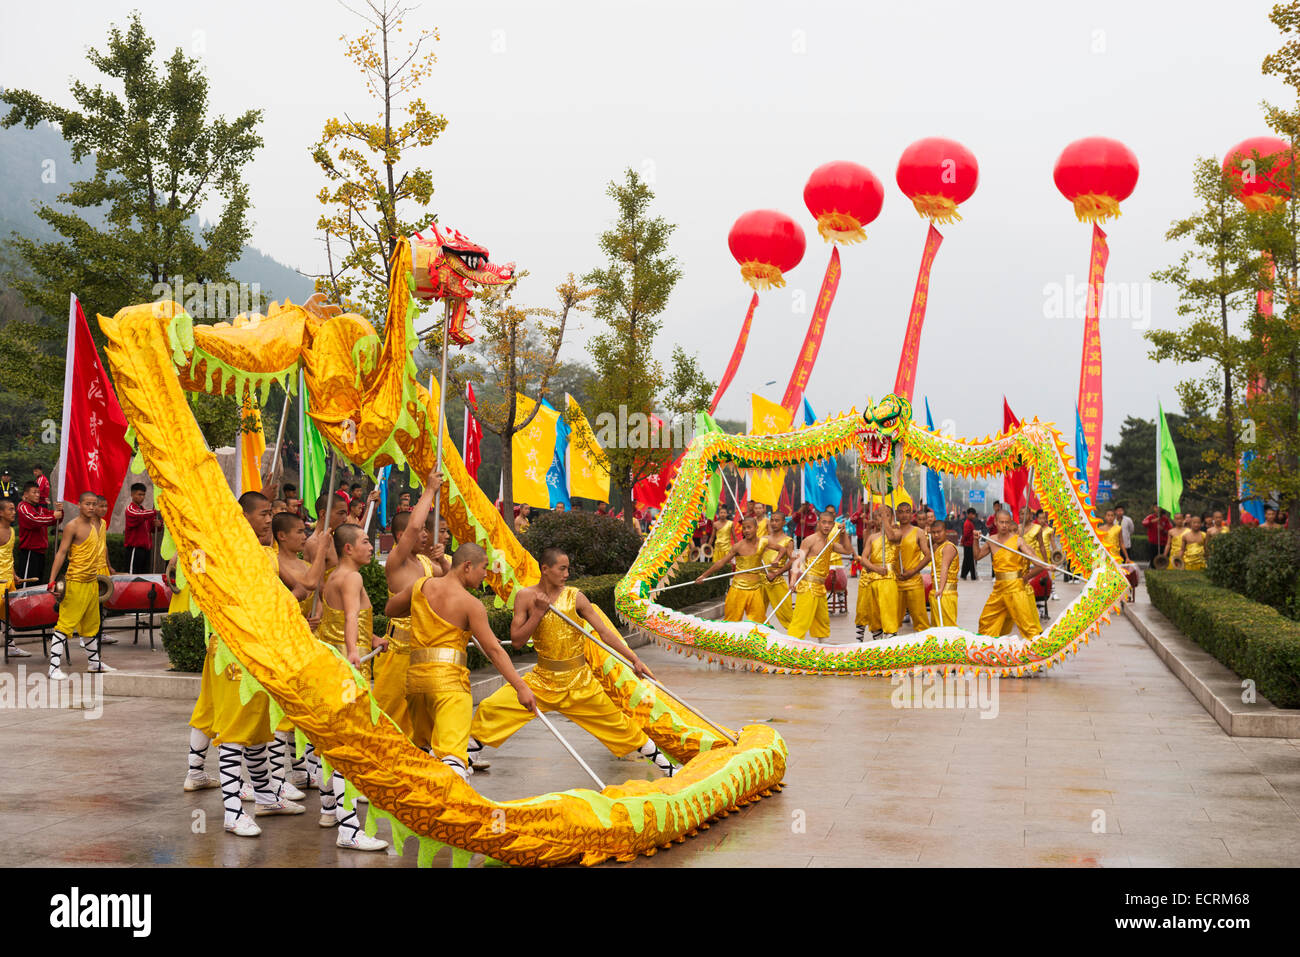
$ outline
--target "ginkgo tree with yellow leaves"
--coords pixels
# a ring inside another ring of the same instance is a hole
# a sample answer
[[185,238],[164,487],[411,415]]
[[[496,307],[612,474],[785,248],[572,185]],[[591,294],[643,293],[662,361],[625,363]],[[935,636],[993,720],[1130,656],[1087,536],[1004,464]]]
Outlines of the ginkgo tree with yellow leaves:
[[437,29],[423,29],[405,43],[398,37],[412,8],[382,0],[366,0],[363,10],[348,8],[369,26],[360,35],[339,37],[346,44],[346,55],[363,76],[368,95],[381,107],[375,117],[355,117],[348,114],[328,119],[311,154],[328,181],[317,195],[325,210],[316,224],[325,236],[328,272],[317,278],[317,289],[367,316],[377,327],[382,324],[387,308],[387,266],[399,237],[421,230],[436,218],[429,205],[434,192],[432,172],[415,164],[411,154],[434,143],[447,127],[446,117],[431,110],[415,92],[432,71],[437,55],[428,47],[439,40]]

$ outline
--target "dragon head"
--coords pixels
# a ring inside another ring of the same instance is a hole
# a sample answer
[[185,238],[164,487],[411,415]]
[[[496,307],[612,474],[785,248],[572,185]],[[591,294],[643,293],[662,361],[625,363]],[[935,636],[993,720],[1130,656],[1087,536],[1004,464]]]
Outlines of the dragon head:
[[863,424],[856,434],[860,464],[864,482],[874,493],[885,496],[901,486],[903,459],[901,448],[904,436],[912,418],[911,401],[891,393],[887,395],[878,403],[869,398],[862,414]]
[[448,332],[450,340],[463,346],[474,340],[465,331],[465,321],[468,314],[468,301],[478,286],[506,285],[515,281],[515,263],[500,265],[490,262],[488,250],[470,240],[455,229],[432,223],[427,230],[412,237],[413,266],[416,297],[427,300],[441,300],[453,305]]

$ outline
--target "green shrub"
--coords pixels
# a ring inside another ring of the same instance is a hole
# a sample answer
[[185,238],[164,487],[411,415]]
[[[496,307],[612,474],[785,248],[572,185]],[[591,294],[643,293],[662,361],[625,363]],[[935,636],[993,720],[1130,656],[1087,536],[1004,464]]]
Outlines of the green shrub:
[[1279,707],[1300,707],[1300,623],[1285,618],[1269,606],[1252,600],[1232,590],[1214,585],[1204,573],[1181,571],[1147,571],[1146,582],[1152,602],[1181,632],[1239,675],[1253,680],[1260,694]]
[[1260,536],[1269,533],[1258,529],[1242,528],[1235,529],[1229,533],[1206,537],[1206,554],[1208,578],[1215,586],[1241,591],[1246,580],[1248,558],[1259,543]]
[[186,611],[164,615],[161,625],[161,636],[162,644],[173,670],[183,672],[201,672],[206,654],[206,642],[203,618]]
[[[383,565],[373,558],[370,563],[360,569],[364,585],[376,615],[381,617],[388,598],[387,582]],[[376,625],[376,632],[382,634]]]
[[522,545],[538,559],[546,547],[562,548],[570,558],[570,574],[572,578],[622,574],[630,567],[640,550],[642,542],[639,536],[621,520],[586,512],[534,512],[530,529],[522,536]]
[[1269,530],[1258,528],[1236,528],[1230,533],[1216,535],[1210,539],[1207,548],[1208,579],[1215,585],[1226,588],[1269,606],[1294,619],[1300,617],[1300,534],[1290,530]]

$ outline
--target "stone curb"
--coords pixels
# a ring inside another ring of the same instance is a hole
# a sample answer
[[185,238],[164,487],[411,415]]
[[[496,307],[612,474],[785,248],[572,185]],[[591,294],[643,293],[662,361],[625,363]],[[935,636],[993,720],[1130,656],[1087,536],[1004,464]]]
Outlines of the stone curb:
[[1247,737],[1300,738],[1300,709],[1279,708],[1260,695],[1253,704],[1242,702],[1242,678],[1184,635],[1148,601],[1124,604],[1123,613],[1157,655],[1229,735]]
[[[103,695],[118,697],[147,697],[198,700],[202,678],[196,674],[181,674],[166,672],[141,672],[117,671],[103,675]],[[471,691],[476,704],[506,683],[504,678],[493,669],[481,669],[471,673]],[[720,616],[723,606],[721,599],[693,605],[684,612],[702,617]],[[630,648],[636,649],[650,644],[651,639],[639,629],[622,626],[619,628]],[[534,667],[530,655],[516,660],[516,669],[522,674]]]

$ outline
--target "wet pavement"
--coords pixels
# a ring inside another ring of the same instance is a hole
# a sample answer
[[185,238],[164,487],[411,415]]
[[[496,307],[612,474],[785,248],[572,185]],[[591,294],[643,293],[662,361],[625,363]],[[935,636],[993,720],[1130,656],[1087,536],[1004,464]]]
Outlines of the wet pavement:
[[[997,681],[973,707],[931,707],[921,688],[905,708],[901,688],[887,679],[773,676],[728,671],[650,647],[639,652],[667,685],[718,720],[734,725],[764,720],[782,733],[790,750],[784,790],[713,825],[685,843],[624,866],[1263,866],[1300,864],[1300,740],[1229,738],[1122,617],[1067,664],[1034,679]],[[0,866],[416,866],[415,841],[404,855],[337,850],[333,831],[317,827],[313,791],[304,816],[263,819],[260,839],[237,838],[222,831],[220,791],[183,793],[190,701],[149,698],[106,698],[98,720],[72,709],[0,709]],[[492,754],[493,769],[471,780],[489,798],[513,798],[586,785],[584,773],[536,721]],[[581,730],[561,718],[556,723],[606,782],[657,775],[646,765],[614,758]],[[164,653],[150,651],[143,645],[108,648],[108,662],[136,669],[165,670]],[[989,582],[961,583],[959,624],[973,627]],[[831,642],[854,641],[851,617],[833,616]],[[448,867],[452,855],[445,849],[433,863]],[[74,669],[84,668],[84,657],[74,651]],[[207,766],[215,775],[217,758],[213,748]],[[14,675],[18,661],[0,670]]]

